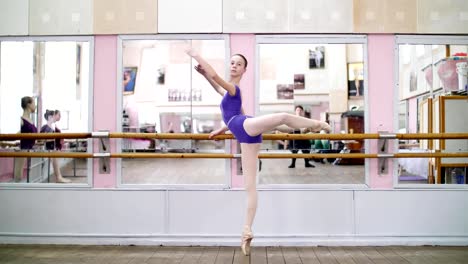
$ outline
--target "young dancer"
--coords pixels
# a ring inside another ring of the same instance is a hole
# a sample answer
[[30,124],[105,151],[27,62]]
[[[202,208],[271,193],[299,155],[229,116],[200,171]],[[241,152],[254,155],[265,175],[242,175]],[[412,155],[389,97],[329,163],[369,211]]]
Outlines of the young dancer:
[[[38,133],[37,128],[31,118],[31,114],[35,113],[36,109],[36,105],[33,97],[26,96],[21,98],[21,106],[23,110],[23,115],[21,116],[20,129],[20,133]],[[23,174],[24,165],[27,158],[18,157],[14,159],[14,181],[19,182],[22,180]],[[27,151],[32,150],[35,144],[35,139],[20,139],[20,149]]]
[[244,228],[242,233],[241,248],[245,255],[250,255],[250,244],[253,238],[253,234],[251,229],[256,212],[257,204],[256,175],[257,161],[262,139],[262,133],[278,129],[288,132],[290,132],[294,129],[306,128],[310,131],[319,131],[324,130],[329,133],[331,129],[327,123],[287,113],[278,113],[254,117],[245,115],[242,106],[242,98],[239,86],[240,81],[247,68],[248,61],[242,54],[236,54],[231,57],[230,62],[230,76],[228,82],[219,76],[206,60],[205,61],[194,49],[189,49],[185,52],[200,64],[194,67],[201,74],[202,74],[213,87],[223,98],[220,105],[222,113],[223,120],[226,125],[214,131],[210,134],[210,138],[224,133],[229,129],[234,135],[241,146],[241,159],[245,185],[245,189],[247,193],[247,210]]
[[[55,128],[53,128],[53,125],[56,121],[56,114],[54,110],[46,110],[44,117],[46,119],[47,123],[42,126],[40,130],[41,133],[53,133],[55,132]],[[68,179],[63,178],[63,177],[60,171],[59,160],[56,158],[51,158],[52,163],[55,176],[56,176],[56,182],[59,183],[69,183],[72,182]],[[45,144],[47,150],[56,150],[57,148],[56,143],[56,139],[52,139],[54,140],[47,140]]]

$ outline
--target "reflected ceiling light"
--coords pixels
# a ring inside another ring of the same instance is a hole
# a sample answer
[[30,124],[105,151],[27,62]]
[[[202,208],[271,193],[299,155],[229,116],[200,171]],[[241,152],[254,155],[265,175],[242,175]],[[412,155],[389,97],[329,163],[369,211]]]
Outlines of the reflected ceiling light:
[[43,13],[41,18],[43,23],[48,23],[50,21],[50,17],[49,13]]
[[79,22],[80,20],[80,13],[73,13],[72,12],[71,17],[72,22]]
[[337,21],[335,20],[340,20],[341,18],[341,13],[337,11],[333,11],[331,14],[331,19]]
[[109,21],[113,21],[115,18],[115,13],[112,11],[106,11],[105,14],[105,20]]
[[366,14],[365,16],[367,21],[371,21],[375,20],[376,16],[375,18],[375,12],[369,10],[365,12],[367,13]]
[[396,20],[400,21],[404,21],[405,19],[405,13],[401,11],[399,11],[395,13],[395,16]]
[[435,11],[431,11],[430,14],[430,20],[432,21],[436,21],[440,20],[440,17],[439,12]]
[[468,21],[468,12],[466,11],[461,11],[459,14],[459,20],[462,21]]
[[265,18],[268,20],[274,20],[275,18],[275,12],[270,10],[268,10],[267,12],[266,10]]
[[143,21],[145,18],[145,13],[140,11],[138,12],[139,11],[135,12],[135,20],[138,21]]
[[235,14],[236,21],[237,20],[244,20],[245,18],[245,12],[243,11],[237,11]]

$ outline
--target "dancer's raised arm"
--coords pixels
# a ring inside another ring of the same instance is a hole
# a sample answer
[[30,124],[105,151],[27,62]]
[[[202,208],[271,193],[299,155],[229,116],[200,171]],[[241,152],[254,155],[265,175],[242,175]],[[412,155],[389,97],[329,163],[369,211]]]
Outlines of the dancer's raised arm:
[[202,67],[206,73],[205,77],[209,80],[211,79],[225,90],[232,96],[234,96],[236,92],[236,89],[234,85],[225,81],[225,80],[218,75],[211,65],[200,56],[196,51],[192,49],[187,49],[186,53],[198,62]]
[[214,81],[209,77],[203,67],[199,64],[200,65],[194,66],[194,69],[203,76],[205,77],[205,78],[215,90],[218,93],[223,97],[226,91],[222,88]]

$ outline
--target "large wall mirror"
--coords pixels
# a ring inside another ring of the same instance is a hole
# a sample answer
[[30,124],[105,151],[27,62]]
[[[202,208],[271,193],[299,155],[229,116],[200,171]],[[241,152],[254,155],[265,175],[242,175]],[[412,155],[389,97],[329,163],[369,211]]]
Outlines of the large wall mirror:
[[[90,98],[91,88],[93,39],[89,37],[71,37],[67,38],[0,38],[0,133],[33,132],[36,128],[38,132],[87,132],[91,130],[92,119],[90,115],[90,109],[92,105]],[[48,158],[2,158],[0,162],[0,183],[38,183],[83,184],[90,183],[91,168],[90,161],[83,159],[61,158],[52,159]],[[25,140],[13,142],[1,142],[0,151],[49,151],[90,152],[88,145],[88,140],[54,140],[50,141],[38,140]]]
[[[468,129],[466,118],[468,111],[467,81],[468,37],[424,36],[397,36],[397,48],[398,76],[397,80],[398,100],[398,133],[466,133]],[[414,186],[418,184],[423,185],[454,187],[462,187],[467,185],[466,175],[468,164],[468,158],[413,158],[411,159],[398,159],[395,170],[396,183],[401,186],[408,185]],[[468,152],[468,140],[399,140],[398,145],[398,151],[402,153],[421,152]]]
[[[259,115],[277,112],[288,112],[327,122],[332,126],[332,133],[365,133],[366,57],[366,37],[349,38],[296,36],[258,36],[257,43],[258,72],[257,77],[257,111]],[[309,160],[301,159],[262,159],[259,181],[261,184],[366,184],[364,159],[337,159],[330,158]],[[366,153],[364,140],[300,140],[298,141],[264,141],[261,152],[272,153]]]
[[[121,37],[121,48],[122,60],[120,89],[122,101],[121,126],[122,132],[161,133],[209,133],[223,125],[219,105],[221,98],[204,78],[192,68],[196,65],[184,51],[189,46],[194,47],[215,69],[220,75],[224,76],[226,59],[230,55],[227,37],[222,35],[194,36],[169,36],[146,39],[136,36]],[[227,184],[228,162],[222,159],[121,159],[121,184],[130,184],[178,185],[185,184]],[[183,153],[210,152],[223,154],[226,150],[225,141],[180,140],[128,139],[121,141],[121,151],[126,152]]]

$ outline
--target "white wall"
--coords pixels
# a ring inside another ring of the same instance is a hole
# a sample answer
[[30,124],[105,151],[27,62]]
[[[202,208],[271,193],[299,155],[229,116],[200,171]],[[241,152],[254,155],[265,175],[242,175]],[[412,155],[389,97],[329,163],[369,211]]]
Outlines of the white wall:
[[190,0],[158,0],[158,33],[188,33],[192,32],[201,33],[207,33],[222,32],[222,11],[223,1],[215,0],[200,0],[196,1]]
[[[188,245],[238,245],[244,217],[245,193],[240,190],[137,190],[33,189],[5,189],[0,192],[0,243],[54,243]],[[264,190],[259,192],[259,209],[253,228],[255,236],[254,245],[333,245],[468,245],[468,195],[467,191],[434,190]]]
[[29,13],[29,0],[2,0],[1,2],[2,8],[0,8],[0,35],[28,35]]
[[1,43],[1,51],[0,58],[1,60],[0,65],[9,65],[9,67],[1,67],[0,98],[0,133],[16,133],[20,131],[20,117],[23,113],[21,106],[21,98],[25,96],[33,96],[33,42],[8,42],[6,41]]
[[93,0],[77,0],[73,1],[55,0],[34,0],[29,2],[29,35],[64,35],[93,34],[93,22],[92,18],[93,14]]

